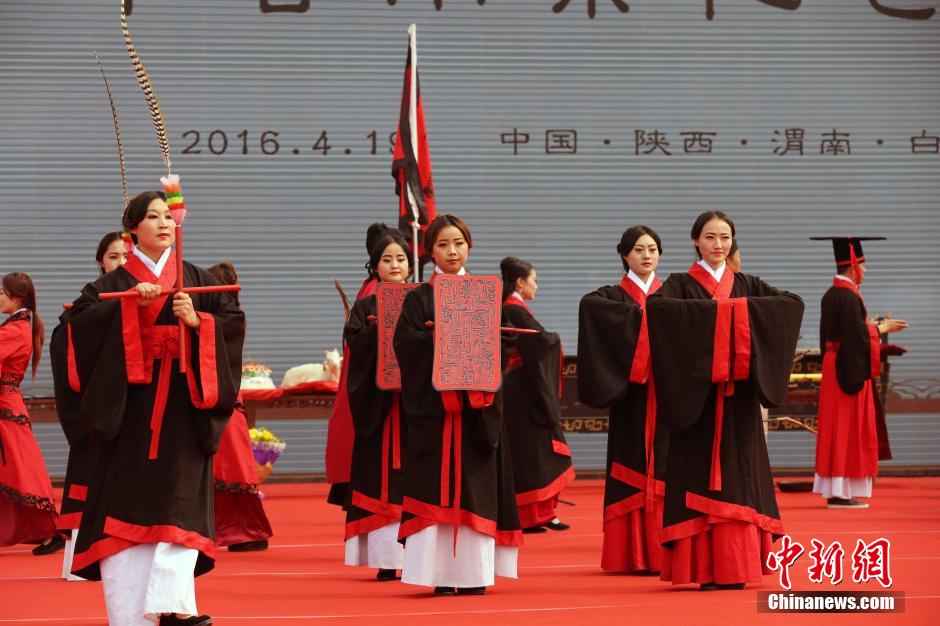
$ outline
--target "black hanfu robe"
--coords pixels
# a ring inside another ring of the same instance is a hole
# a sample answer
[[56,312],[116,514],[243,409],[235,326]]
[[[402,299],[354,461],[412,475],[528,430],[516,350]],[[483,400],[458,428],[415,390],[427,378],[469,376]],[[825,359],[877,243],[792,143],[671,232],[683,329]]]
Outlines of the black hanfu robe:
[[[502,390],[492,394],[477,392],[438,392],[432,385],[433,353],[433,329],[426,326],[426,322],[435,320],[433,284],[425,283],[410,292],[405,299],[394,338],[394,348],[401,368],[403,405],[406,415],[408,434],[402,520],[399,537],[403,539],[435,524],[463,525],[495,539],[497,545],[521,546],[522,537],[514,490],[511,458],[502,413]],[[505,361],[511,348],[511,340],[504,335],[502,356]]]
[[50,343],[50,356],[53,373],[57,415],[69,446],[69,452],[57,530],[68,533],[79,528],[87,491],[97,460],[98,450],[82,423],[80,412],[81,402],[81,388],[77,373],[71,327],[67,322],[68,310],[60,318],[60,323],[53,331]]
[[389,524],[400,522],[402,513],[403,485],[402,469],[407,448],[407,420],[402,410],[400,393],[379,389],[376,383],[376,371],[378,355],[378,325],[374,322],[377,306],[376,296],[372,295],[355,302],[345,328],[344,337],[349,353],[346,382],[353,427],[355,432],[350,473],[350,501],[347,509],[345,539],[371,532]]
[[879,449],[876,414],[876,393],[873,379],[880,375],[880,338],[876,325],[868,320],[865,306],[855,283],[836,277],[822,300],[820,326],[820,348],[823,359],[823,367],[819,401],[818,432],[816,443],[816,474],[820,477],[864,478],[877,476],[878,471]]
[[766,572],[765,558],[774,540],[783,534],[762,424],[760,406],[777,406],[785,401],[804,305],[798,295],[776,289],[754,276],[733,273],[726,267],[719,283],[698,263],[686,273],[673,274],[646,303],[660,424],[671,429],[662,537],[664,548],[662,577],[675,583],[734,584],[759,581]]
[[503,412],[512,455],[514,484],[521,525],[525,529],[547,523],[555,517],[555,510],[560,492],[576,478],[570,452],[561,425],[560,395],[563,356],[560,335],[545,330],[522,300],[511,295],[503,304],[503,313],[513,327],[540,331],[535,335],[519,335],[509,359],[503,383]]
[[[73,328],[75,373],[82,391],[79,413],[82,425],[98,447],[99,456],[89,484],[72,566],[73,573],[87,579],[100,580],[99,561],[137,544],[162,542],[174,543],[199,551],[194,574],[201,575],[214,567],[212,458],[235,404],[240,378],[242,345],[245,331],[244,316],[227,293],[194,294],[191,298],[202,325],[198,330],[185,328],[189,358],[186,375],[178,370],[179,341],[177,319],[172,312],[172,297],[163,296],[140,308],[136,299],[99,300],[98,293],[132,290],[140,282],[153,282],[168,290],[176,283],[175,253],[171,251],[160,278],[155,277],[137,257],[131,256],[126,265],[87,285],[61,321]],[[217,285],[215,278],[194,265],[183,263],[186,286]],[[56,360],[69,362],[67,355],[58,354]]]
[[[609,420],[604,507],[604,539],[601,565],[604,570],[623,572],[660,571],[660,535],[670,434],[666,428],[657,427],[655,393],[650,392],[652,382],[649,339],[645,317],[646,293],[625,274],[620,284],[606,286],[582,297],[579,313],[578,378],[579,401],[594,408],[609,408]],[[661,282],[655,276],[649,290],[652,294],[660,288]]]

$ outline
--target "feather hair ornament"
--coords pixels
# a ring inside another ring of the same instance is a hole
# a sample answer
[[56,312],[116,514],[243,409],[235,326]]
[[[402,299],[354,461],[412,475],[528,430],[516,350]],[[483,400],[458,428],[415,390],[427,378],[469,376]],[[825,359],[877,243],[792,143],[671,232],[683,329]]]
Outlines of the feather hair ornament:
[[176,225],[182,225],[187,212],[179,183],[179,176],[172,173],[172,166],[170,158],[169,141],[164,117],[151,80],[137,51],[130,33],[125,8],[125,1],[121,0],[121,9],[120,13],[122,33],[131,63],[134,69],[137,82],[143,92],[148,105],[156,133],[157,141],[162,153],[162,157],[167,170],[167,176],[161,178],[166,200]]
[[125,153],[120,131],[118,115],[113,97],[106,74],[101,63],[100,59],[96,50],[93,50],[98,68],[102,76],[111,108],[118,152],[124,207],[128,202]]

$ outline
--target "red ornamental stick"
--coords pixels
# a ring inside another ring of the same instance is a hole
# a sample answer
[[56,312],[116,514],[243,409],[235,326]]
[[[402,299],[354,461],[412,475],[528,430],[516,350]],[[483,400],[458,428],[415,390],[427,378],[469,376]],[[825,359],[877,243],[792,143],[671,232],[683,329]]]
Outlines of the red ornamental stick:
[[[183,261],[183,253],[182,249],[183,239],[183,233],[181,225],[177,224],[175,228],[176,250],[177,286],[177,292],[183,292],[184,288]],[[186,339],[187,335],[187,329],[182,319],[178,320],[179,344],[179,372],[184,375],[187,371],[188,355]]]
[[[226,285],[208,286],[186,287],[182,291],[189,294],[229,292],[236,292],[241,290],[241,285]],[[107,300],[131,298],[139,297],[139,292],[135,289],[121,292],[104,292],[99,294],[99,300]],[[180,291],[174,287],[173,289],[162,291],[160,295],[174,295]],[[71,308],[72,303],[66,303],[65,308]]]

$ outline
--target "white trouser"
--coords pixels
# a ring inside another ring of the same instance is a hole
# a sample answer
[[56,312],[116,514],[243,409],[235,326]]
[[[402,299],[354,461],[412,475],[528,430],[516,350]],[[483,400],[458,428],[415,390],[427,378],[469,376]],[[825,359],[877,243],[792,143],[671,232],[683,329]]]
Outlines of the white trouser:
[[110,626],[149,626],[158,622],[161,614],[172,613],[187,615],[198,615],[195,599],[194,570],[198,554],[197,550],[176,544],[162,542],[137,545],[105,558],[100,563],[102,582]]
[[394,522],[372,531],[351,537],[345,543],[345,564],[353,566],[366,566],[379,569],[397,570],[403,568],[403,546],[398,542],[399,522]]
[[87,579],[71,574],[71,569],[74,553],[75,545],[77,538],[78,530],[72,528],[70,538],[65,541],[65,545],[63,555],[62,578],[68,581],[83,581]]
[[454,550],[453,525],[435,524],[408,537],[405,543],[402,582],[416,585],[466,588],[492,586],[494,582],[494,576],[517,578],[518,547],[496,546],[494,538],[476,531],[466,526],[460,526],[456,546],[456,556]]
[[853,478],[843,477],[824,477],[815,474],[813,492],[822,495],[825,499],[834,498],[851,499],[859,497],[867,498],[871,497],[872,489],[872,477]]

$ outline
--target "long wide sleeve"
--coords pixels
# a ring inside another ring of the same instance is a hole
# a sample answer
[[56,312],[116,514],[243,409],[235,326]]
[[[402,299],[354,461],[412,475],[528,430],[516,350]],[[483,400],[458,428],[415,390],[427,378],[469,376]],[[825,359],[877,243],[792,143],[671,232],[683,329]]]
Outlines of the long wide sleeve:
[[370,439],[383,423],[391,405],[391,394],[379,389],[376,384],[376,369],[378,353],[378,325],[368,319],[368,315],[375,315],[376,303],[375,295],[357,301],[354,305],[344,331],[344,338],[349,349],[349,360],[347,372],[347,388],[353,424],[356,436],[361,439]]
[[637,304],[613,297],[620,286],[608,286],[586,295],[581,300],[579,311],[578,357],[578,393],[580,402],[595,408],[606,408],[616,403],[626,395],[630,382],[629,378],[641,326],[643,313]]

